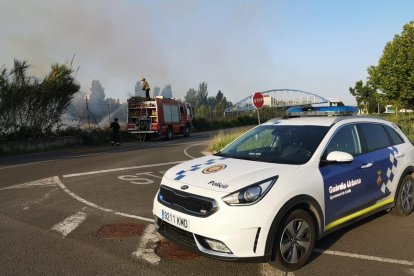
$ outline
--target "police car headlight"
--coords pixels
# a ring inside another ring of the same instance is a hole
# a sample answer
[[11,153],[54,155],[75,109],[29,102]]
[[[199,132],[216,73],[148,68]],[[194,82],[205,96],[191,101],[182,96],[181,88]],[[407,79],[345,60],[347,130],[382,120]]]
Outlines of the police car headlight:
[[228,195],[222,198],[225,203],[229,205],[249,205],[254,204],[259,201],[264,197],[274,184],[279,176],[277,176],[259,182],[239,190]]

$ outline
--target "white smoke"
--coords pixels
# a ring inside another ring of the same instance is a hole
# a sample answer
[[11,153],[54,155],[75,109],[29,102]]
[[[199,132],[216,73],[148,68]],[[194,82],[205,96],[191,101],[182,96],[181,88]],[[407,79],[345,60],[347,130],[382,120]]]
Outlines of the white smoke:
[[[75,69],[79,66],[77,77],[81,84],[81,90],[87,93],[92,79],[98,79],[106,89],[107,97],[124,99],[133,94],[135,84],[139,78],[146,77],[151,87],[171,84],[174,88],[174,96],[182,99],[188,89],[206,81],[209,85],[209,95],[215,95],[220,88],[228,98],[237,99],[249,92],[250,87],[260,81],[260,76],[253,80],[247,77],[254,74],[258,67],[270,70],[271,63],[266,45],[259,43],[260,36],[253,28],[251,22],[258,19],[259,3],[247,1],[236,5],[219,1],[207,8],[198,1],[113,1],[107,0],[61,1],[51,0],[26,1],[0,0],[0,35],[2,39],[0,46],[0,65],[4,64],[10,68],[14,58],[27,60],[32,66],[31,73],[42,76],[48,72],[51,64],[69,62],[75,54],[74,65]],[[212,28],[205,22],[218,21]]]

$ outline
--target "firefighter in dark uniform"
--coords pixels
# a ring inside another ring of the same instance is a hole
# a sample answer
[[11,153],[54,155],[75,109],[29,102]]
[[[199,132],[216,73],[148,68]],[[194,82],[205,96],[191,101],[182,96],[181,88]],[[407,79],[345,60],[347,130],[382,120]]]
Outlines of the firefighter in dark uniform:
[[118,118],[115,118],[113,123],[112,121],[109,128],[112,128],[112,141],[111,143],[113,147],[116,144],[118,146],[120,145],[120,141],[119,132],[120,126],[118,122]]
[[144,90],[146,94],[145,96],[147,101],[151,100],[150,97],[150,93],[149,95],[150,89],[150,87],[148,83],[145,79],[146,78],[142,78],[141,81],[141,85],[143,92]]

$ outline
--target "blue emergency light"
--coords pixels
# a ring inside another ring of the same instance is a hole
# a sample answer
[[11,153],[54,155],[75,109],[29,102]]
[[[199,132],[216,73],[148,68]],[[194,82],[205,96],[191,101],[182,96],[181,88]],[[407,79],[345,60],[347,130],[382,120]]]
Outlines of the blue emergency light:
[[287,109],[286,113],[288,117],[299,117],[320,116],[350,116],[358,114],[358,108],[353,106],[297,106]]

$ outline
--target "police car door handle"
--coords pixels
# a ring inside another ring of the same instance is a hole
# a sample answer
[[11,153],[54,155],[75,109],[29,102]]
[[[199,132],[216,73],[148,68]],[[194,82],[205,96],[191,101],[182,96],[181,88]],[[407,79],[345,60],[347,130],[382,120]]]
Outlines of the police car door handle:
[[399,153],[395,155],[395,158],[399,158],[404,157],[404,153]]
[[367,163],[363,165],[362,164],[361,169],[364,169],[369,168],[373,166],[373,163]]

